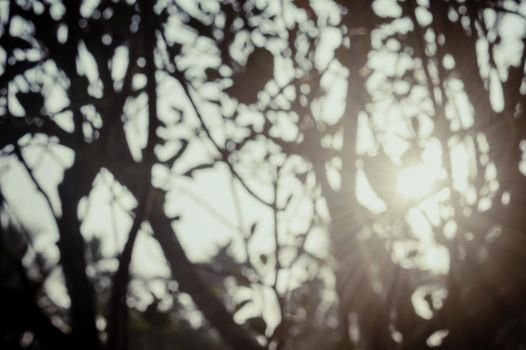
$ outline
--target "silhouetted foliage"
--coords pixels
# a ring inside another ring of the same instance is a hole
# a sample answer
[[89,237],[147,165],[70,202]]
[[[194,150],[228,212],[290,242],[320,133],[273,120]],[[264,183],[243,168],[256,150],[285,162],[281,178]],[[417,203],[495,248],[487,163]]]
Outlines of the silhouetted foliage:
[[[525,121],[526,4],[522,1],[312,0],[126,0],[15,0],[0,2],[0,309],[0,348],[65,349],[427,349],[520,349],[526,346],[524,296],[526,292]],[[140,272],[147,265],[155,271]]]

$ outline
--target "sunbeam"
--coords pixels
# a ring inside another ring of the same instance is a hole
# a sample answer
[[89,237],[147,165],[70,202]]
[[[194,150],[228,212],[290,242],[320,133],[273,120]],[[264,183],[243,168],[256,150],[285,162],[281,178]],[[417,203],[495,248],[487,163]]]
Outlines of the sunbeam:
[[431,192],[436,181],[436,176],[434,172],[423,164],[415,165],[415,166],[402,169],[399,173],[398,176],[396,189],[399,195],[411,198],[421,198],[427,195]]

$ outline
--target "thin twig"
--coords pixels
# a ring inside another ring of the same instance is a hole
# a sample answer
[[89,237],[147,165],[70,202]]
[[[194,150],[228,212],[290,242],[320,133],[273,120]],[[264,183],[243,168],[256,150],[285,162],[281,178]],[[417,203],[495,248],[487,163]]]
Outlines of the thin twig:
[[226,226],[237,231],[242,232],[244,228],[237,226],[233,223],[226,219],[224,215],[222,214],[211,205],[207,202],[195,194],[180,186],[176,188],[179,192],[185,195],[196,203],[203,207],[205,209],[215,218],[220,222]]
[[257,200],[263,204],[268,207],[272,207],[272,204],[262,198],[254,192],[237,172],[234,167],[232,163],[228,160],[227,151],[217,144],[205,122],[203,117],[200,112],[193,98],[187,83],[184,78],[183,74],[175,66],[175,75],[177,79],[180,83],[188,98],[201,125],[201,126],[210,142],[213,144],[217,151],[221,154],[223,162],[227,165],[231,172],[246,190]]
[[41,193],[45,200],[53,216],[56,218],[57,216],[54,209],[51,201],[49,196],[41,186],[37,179],[35,177],[33,173],[33,171],[29,166],[23,156],[20,148],[18,144],[15,143],[15,154],[24,167],[38,191],[39,192]]

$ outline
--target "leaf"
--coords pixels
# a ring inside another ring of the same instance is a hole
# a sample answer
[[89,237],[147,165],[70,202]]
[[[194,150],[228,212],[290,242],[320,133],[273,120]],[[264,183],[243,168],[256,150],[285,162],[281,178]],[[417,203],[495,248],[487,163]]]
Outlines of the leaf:
[[305,10],[308,16],[313,19],[314,23],[315,22],[317,21],[317,17],[316,13],[312,7],[309,0],[295,0],[294,3],[296,6],[297,7],[302,9]]
[[186,25],[187,25],[196,31],[200,36],[204,36],[210,38],[214,38],[213,33],[212,26],[204,24],[204,23],[197,19],[193,17],[191,17],[187,20]]
[[30,49],[33,47],[29,42],[22,38],[18,37],[10,37],[8,40],[12,46],[10,47],[21,49],[23,50]]
[[350,50],[351,49],[347,48],[343,45],[340,45],[334,52],[334,56],[341,64],[345,65],[349,63],[351,59]]
[[167,48],[167,50],[171,58],[175,58],[181,53],[182,49],[182,45],[176,42],[169,45],[168,46],[168,42],[166,46]]
[[88,245],[89,253],[93,263],[97,263],[98,262],[103,258],[102,251],[102,243],[100,238],[98,237],[93,237],[88,243]]
[[19,102],[25,111],[27,117],[36,117],[40,115],[44,106],[44,98],[42,94],[38,92],[32,92],[32,91],[24,93],[20,91],[16,93],[16,97]]
[[234,269],[236,270],[230,272],[230,274],[234,277],[236,281],[239,286],[248,287],[252,286],[251,285],[251,282],[242,272],[239,268]]
[[222,77],[218,70],[213,68],[210,68],[210,67],[205,70],[205,74],[207,78],[208,81],[215,81],[222,78]]
[[255,103],[257,100],[257,95],[273,77],[274,71],[274,58],[271,52],[264,48],[257,47],[248,58],[245,66],[245,70],[232,75],[233,85],[225,90],[228,95],[237,99],[240,103],[249,104]]
[[169,322],[169,315],[165,312],[159,310],[159,301],[155,298],[147,307],[145,311],[144,311],[142,315],[144,320],[151,326],[156,327],[156,328],[166,326]]
[[364,171],[371,186],[375,193],[388,205],[393,199],[393,194],[396,188],[396,181],[399,168],[383,150],[380,150],[376,156],[367,156],[363,158],[364,167]]
[[256,316],[258,317],[253,317],[246,320],[247,325],[253,330],[258,333],[264,335],[266,331],[267,325],[265,320],[260,316]]
[[421,156],[423,151],[420,146],[415,143],[413,143],[411,148],[406,151],[402,156],[402,164],[407,167],[413,166],[420,163],[422,160]]
[[296,178],[302,183],[305,183],[307,179],[308,172],[301,172],[303,173],[299,173],[295,174]]

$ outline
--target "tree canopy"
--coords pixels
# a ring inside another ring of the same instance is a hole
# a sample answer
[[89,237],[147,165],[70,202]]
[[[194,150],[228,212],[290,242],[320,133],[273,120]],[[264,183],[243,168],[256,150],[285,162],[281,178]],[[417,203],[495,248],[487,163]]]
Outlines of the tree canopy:
[[518,0],[157,0],[13,0],[0,2],[0,343],[3,349],[133,349],[519,349],[525,346],[526,240],[525,114],[526,3]]

